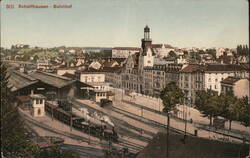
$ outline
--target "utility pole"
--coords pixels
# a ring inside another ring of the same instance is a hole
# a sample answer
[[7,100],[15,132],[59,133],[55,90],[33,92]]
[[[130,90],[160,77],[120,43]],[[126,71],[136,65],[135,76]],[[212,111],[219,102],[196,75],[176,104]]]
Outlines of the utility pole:
[[141,117],[143,117],[143,107],[141,105]]
[[159,112],[161,112],[160,107],[161,103],[160,105],[160,98],[158,98],[159,106]]
[[123,91],[124,91],[122,87],[122,102],[123,100]]
[[89,135],[89,139],[88,144],[90,144],[90,122],[88,120],[89,125],[88,132]]
[[72,127],[73,121],[72,120],[72,116],[71,114],[70,121],[70,131],[72,131]]
[[109,136],[109,154],[111,151],[111,146],[110,135]]
[[170,124],[170,119],[169,112],[167,112],[167,155],[166,153],[167,158],[169,158],[169,138],[170,126],[169,128]]
[[52,122],[53,120],[53,114],[54,108],[52,106],[51,110],[52,110],[51,116],[52,114]]

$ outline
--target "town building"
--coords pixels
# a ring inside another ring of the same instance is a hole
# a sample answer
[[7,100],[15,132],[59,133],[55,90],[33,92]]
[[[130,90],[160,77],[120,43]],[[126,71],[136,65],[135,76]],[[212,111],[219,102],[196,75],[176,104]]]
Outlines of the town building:
[[204,65],[190,64],[188,65],[184,65],[182,69],[179,72],[179,88],[183,91],[185,100],[185,104],[192,104],[195,102],[196,92],[199,90],[205,90],[205,86],[204,79],[205,81],[204,70]]
[[140,51],[140,48],[134,47],[116,47],[112,48],[112,58],[128,58],[129,55],[132,55],[137,52]]
[[98,70],[90,68],[89,69],[76,71],[75,75],[77,80],[83,83],[87,83],[87,84],[92,86],[90,87],[86,87],[87,92],[84,95],[84,96],[97,102],[100,102],[101,99],[106,99],[110,96],[108,96],[109,90],[109,84],[105,82],[106,71],[104,69],[102,72],[102,69]]
[[163,58],[163,57],[167,57],[170,51],[174,51],[175,50],[171,45],[165,44],[152,44],[152,48],[154,51],[156,55],[156,57]]
[[36,62],[37,66],[37,70],[49,72],[53,71],[53,67],[51,63],[48,59],[40,59],[42,60],[37,60],[37,64]]
[[210,89],[217,92],[219,94],[221,94],[221,81],[231,76],[234,77],[240,77],[245,76],[246,71],[244,69],[241,65],[236,65],[214,64],[189,64],[189,65],[182,66],[184,67],[180,70],[179,85],[180,89],[184,92],[185,96],[185,97],[189,99],[190,104],[193,104],[195,100],[197,90],[205,90]]
[[221,92],[221,81],[230,76],[235,76],[242,77],[245,75],[245,71],[241,65],[223,64],[209,64],[205,66],[204,73],[205,89],[210,89],[218,92],[219,95]]
[[225,79],[221,81],[221,92],[224,93],[230,92],[234,94],[234,96],[238,97],[239,98],[245,97],[245,96],[249,97],[249,79],[244,79],[237,77],[229,77],[225,78]]

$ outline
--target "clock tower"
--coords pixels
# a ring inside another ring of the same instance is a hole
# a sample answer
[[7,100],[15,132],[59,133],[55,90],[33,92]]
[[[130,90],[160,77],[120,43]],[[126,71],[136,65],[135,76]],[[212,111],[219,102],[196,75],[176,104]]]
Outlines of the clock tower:
[[150,29],[146,24],[146,27],[144,29],[144,38],[140,41],[142,42],[141,46],[143,50],[142,55],[146,55],[146,53],[147,49],[151,47],[152,41],[152,39],[150,37]]
[[139,65],[141,66],[139,66],[142,71],[143,69],[143,68],[148,66],[151,67],[154,65],[154,56],[155,54],[152,48],[152,39],[150,37],[150,29],[147,25],[144,29],[144,38],[140,41],[142,42],[141,47],[142,48],[140,54]]

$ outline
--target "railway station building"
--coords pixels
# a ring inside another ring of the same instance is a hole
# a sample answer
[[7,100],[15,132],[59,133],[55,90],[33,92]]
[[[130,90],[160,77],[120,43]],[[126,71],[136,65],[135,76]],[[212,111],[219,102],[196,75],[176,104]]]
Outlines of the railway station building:
[[12,71],[11,73],[10,71],[10,76],[8,86],[14,96],[25,96],[35,94],[41,94],[46,97],[46,100],[62,100],[71,99],[71,98],[80,96],[82,93],[81,91],[86,89],[86,87],[92,87],[92,86],[76,80],[62,76],[50,73],[38,71],[27,74],[19,72],[20,71]]

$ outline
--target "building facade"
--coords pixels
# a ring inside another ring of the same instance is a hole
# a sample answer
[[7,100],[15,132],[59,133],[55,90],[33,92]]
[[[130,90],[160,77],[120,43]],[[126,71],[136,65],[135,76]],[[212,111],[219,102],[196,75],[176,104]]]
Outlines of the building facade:
[[227,77],[227,78],[221,81],[221,93],[233,92],[231,93],[235,94],[233,95],[239,98],[245,97],[245,96],[249,97],[249,79],[244,79],[237,77]]

